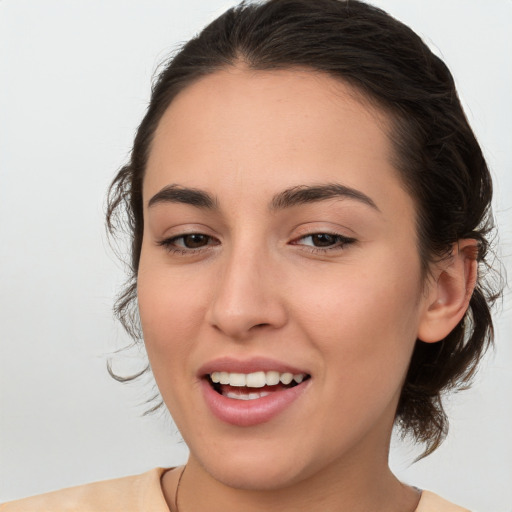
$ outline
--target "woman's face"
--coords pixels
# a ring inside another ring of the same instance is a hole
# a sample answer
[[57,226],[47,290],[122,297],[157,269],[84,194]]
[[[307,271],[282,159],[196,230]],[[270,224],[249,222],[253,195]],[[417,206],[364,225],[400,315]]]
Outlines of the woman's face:
[[385,456],[396,407],[420,324],[427,307],[418,257],[414,203],[403,188],[393,164],[385,114],[360,101],[349,87],[325,75],[300,70],[254,71],[231,68],[203,78],[180,93],[164,115],[154,137],[144,181],[144,234],[138,278],[138,297],[145,342],[159,390],[191,451],[191,458],[215,478],[234,487],[276,489],[352,460],[365,461]]

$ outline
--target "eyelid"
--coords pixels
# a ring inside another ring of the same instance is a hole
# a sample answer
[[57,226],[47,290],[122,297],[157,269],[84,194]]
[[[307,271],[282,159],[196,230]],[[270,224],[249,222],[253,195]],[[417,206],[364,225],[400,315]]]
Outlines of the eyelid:
[[154,237],[157,244],[182,237],[193,235],[202,235],[217,239],[219,238],[215,231],[209,226],[201,223],[191,222],[180,222],[171,226],[163,226],[159,229],[155,230]]
[[[182,233],[167,237],[157,241],[157,245],[162,247],[171,253],[186,255],[196,255],[202,252],[209,250],[213,247],[219,245],[220,241],[212,235],[202,232],[196,230]],[[194,235],[198,235],[206,237],[208,240],[208,244],[196,248],[177,245],[175,242],[180,239],[183,239],[188,236],[192,236]]]
[[[357,239],[353,237],[349,237],[333,230],[327,230],[317,229],[315,230],[311,230],[294,238],[290,243],[301,247],[301,249],[314,253],[320,253],[324,254],[330,252],[339,252],[347,250],[347,247],[356,243]],[[313,237],[316,235],[327,235],[337,239],[331,246],[317,246],[299,243],[300,241],[309,237]]]
[[[303,250],[314,253],[323,253],[341,251],[347,250],[347,246],[351,245],[357,242],[356,238],[344,234],[337,229],[329,228],[322,226],[303,225],[299,227],[293,239],[287,243],[291,245],[298,246]],[[209,233],[209,229],[204,229],[204,226],[200,226],[198,230],[196,226],[190,226],[181,230],[157,240],[156,245],[161,246],[169,252],[182,255],[196,255],[208,251],[222,243],[219,238]],[[315,237],[315,235],[326,235],[333,238],[332,243],[324,246],[305,243],[305,239]],[[190,237],[196,235],[206,238],[206,243],[197,247],[187,247],[184,241],[186,237]],[[181,240],[183,244],[178,243]]]

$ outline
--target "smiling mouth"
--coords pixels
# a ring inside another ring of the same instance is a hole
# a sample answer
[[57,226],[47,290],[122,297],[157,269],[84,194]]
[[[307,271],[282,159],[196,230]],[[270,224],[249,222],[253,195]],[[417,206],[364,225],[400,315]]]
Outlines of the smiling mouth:
[[277,392],[292,388],[309,379],[310,375],[305,373],[293,374],[287,372],[283,373],[276,371],[259,371],[246,374],[242,373],[220,372],[215,371],[205,376],[211,386],[216,392],[225,397],[237,400],[256,400],[270,395]]

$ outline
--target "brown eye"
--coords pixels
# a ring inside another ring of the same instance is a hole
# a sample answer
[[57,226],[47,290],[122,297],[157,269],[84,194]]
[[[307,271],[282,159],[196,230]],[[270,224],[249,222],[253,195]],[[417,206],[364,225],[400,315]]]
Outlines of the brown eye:
[[157,242],[159,245],[165,248],[171,253],[175,252],[181,254],[188,252],[191,254],[200,249],[206,249],[210,246],[218,245],[219,241],[212,236],[199,233],[191,233],[177,236]]
[[176,245],[181,245],[186,248],[195,249],[203,247],[209,244],[210,238],[209,236],[201,234],[190,234],[188,235],[184,235],[181,237],[182,243]]
[[312,244],[316,247],[326,247],[330,246],[334,244],[338,241],[338,236],[325,233],[319,233],[317,234],[311,235],[311,240]]
[[294,241],[292,245],[301,245],[307,247],[311,250],[323,251],[332,250],[343,250],[347,246],[356,242],[355,238],[350,238],[339,234],[331,233],[313,233],[302,237]]

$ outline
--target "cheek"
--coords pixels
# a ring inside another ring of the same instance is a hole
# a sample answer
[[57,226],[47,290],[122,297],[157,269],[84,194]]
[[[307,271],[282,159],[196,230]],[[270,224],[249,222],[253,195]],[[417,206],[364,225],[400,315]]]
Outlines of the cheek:
[[[366,265],[357,265],[352,268],[346,267],[337,272],[324,276],[318,275],[304,284],[304,290],[296,290],[293,296],[306,298],[295,315],[304,330],[326,360],[333,361],[326,370],[333,371],[343,367],[351,376],[356,372],[367,381],[378,380],[398,372],[399,381],[406,371],[416,338],[418,324],[421,287],[419,265],[414,258],[397,259],[379,258],[373,266],[369,260]],[[340,374],[339,379],[345,378]]]
[[325,438],[338,439],[341,432],[367,432],[374,425],[384,423],[391,426],[416,339],[418,294],[420,290],[419,283],[409,278],[415,273],[409,273],[407,279],[398,279],[396,275],[377,275],[369,272],[365,275],[349,272],[338,282],[317,280],[315,287],[310,287],[309,301],[297,315],[301,320],[301,328],[314,346],[322,362],[322,369],[318,376],[325,400],[325,414],[331,418],[329,422],[318,420],[318,427]]
[[201,413],[194,409],[194,404],[187,402],[190,390],[190,378],[194,379],[194,372],[190,365],[190,354],[194,349],[204,314],[198,290],[184,279],[165,268],[152,264],[147,260],[141,259],[138,280],[138,296],[139,310],[145,346],[151,366],[152,372],[164,401],[178,426],[184,422],[184,412],[188,411],[192,415]]
[[198,331],[201,326],[204,315],[204,301],[201,297],[201,288],[194,287],[194,283],[172,268],[164,268],[156,262],[152,262],[147,258],[141,257],[138,279],[138,304],[145,344],[155,376],[166,373],[181,364],[185,355],[190,352]]

